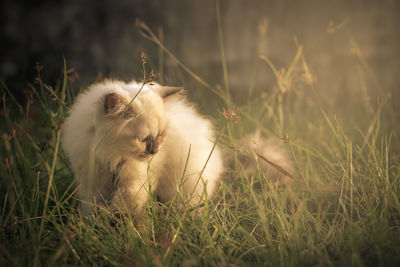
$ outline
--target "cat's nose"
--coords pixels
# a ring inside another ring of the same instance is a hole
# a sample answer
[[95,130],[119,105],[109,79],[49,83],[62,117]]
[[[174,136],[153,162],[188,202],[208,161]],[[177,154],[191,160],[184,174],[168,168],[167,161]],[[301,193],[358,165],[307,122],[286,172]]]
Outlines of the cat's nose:
[[153,155],[157,153],[158,151],[158,147],[157,143],[153,140],[152,140],[146,144],[146,153],[149,154]]
[[150,147],[152,148],[148,150],[147,153],[153,155],[157,153],[158,152],[158,148],[156,147]]

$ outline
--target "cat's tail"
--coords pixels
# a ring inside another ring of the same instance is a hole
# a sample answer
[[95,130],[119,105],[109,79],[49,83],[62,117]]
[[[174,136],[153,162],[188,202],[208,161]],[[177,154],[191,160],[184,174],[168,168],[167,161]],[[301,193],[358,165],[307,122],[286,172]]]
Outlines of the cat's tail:
[[294,179],[295,175],[295,169],[294,164],[289,152],[285,146],[284,142],[278,138],[266,138],[262,137],[260,131],[258,130],[253,133],[246,136],[232,143],[231,149],[225,151],[228,162],[228,166],[233,170],[238,166],[247,173],[255,172],[258,168],[265,173],[267,177],[273,181],[286,183]]

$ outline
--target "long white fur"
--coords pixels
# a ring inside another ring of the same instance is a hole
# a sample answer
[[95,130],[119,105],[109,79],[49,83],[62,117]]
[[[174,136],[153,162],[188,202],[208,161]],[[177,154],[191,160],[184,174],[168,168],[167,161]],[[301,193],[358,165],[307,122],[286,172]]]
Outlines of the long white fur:
[[[149,196],[149,189],[163,201],[171,200],[177,195],[194,207],[204,199],[205,190],[209,196],[215,191],[216,183],[224,170],[221,152],[217,145],[212,153],[215,140],[215,134],[211,122],[206,118],[198,114],[194,107],[181,96],[170,96],[161,98],[163,87],[157,84],[152,85],[146,84],[134,100],[130,103],[143,85],[134,81],[129,83],[118,81],[107,81],[90,86],[84,93],[78,96],[63,127],[63,147],[71,162],[72,167],[79,185],[79,195],[82,213],[93,213],[96,204],[103,205],[107,203],[118,212],[129,213],[139,217]],[[135,114],[132,118],[110,117],[104,110],[105,96],[111,93],[117,94],[128,102]],[[143,151],[142,139],[149,135],[156,135],[160,129],[165,130],[165,136],[156,154],[145,158],[137,156]],[[207,161],[211,152],[211,158]]]

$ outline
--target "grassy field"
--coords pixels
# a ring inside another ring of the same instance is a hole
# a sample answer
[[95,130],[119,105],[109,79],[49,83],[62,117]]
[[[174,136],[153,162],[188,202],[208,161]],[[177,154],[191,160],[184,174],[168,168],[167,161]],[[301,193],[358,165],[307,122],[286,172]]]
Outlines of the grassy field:
[[[260,58],[261,64],[267,64],[276,78],[274,88],[252,88],[241,93],[229,91],[227,64],[223,56],[223,78],[220,86],[213,87],[181,62],[142,24],[142,33],[176,62],[191,84],[199,90],[189,97],[202,106],[212,97],[212,107],[207,106],[222,137],[217,141],[225,147],[245,134],[260,128],[266,137],[275,136],[283,137],[296,165],[295,182],[276,185],[259,168],[246,175],[239,164],[223,176],[217,194],[205,203],[205,209],[200,217],[194,215],[196,211],[150,200],[147,206],[147,213],[140,224],[134,224],[130,218],[119,219],[104,210],[83,221],[76,195],[77,189],[69,163],[61,148],[62,123],[74,98],[80,91],[73,74],[65,65],[62,78],[48,85],[42,82],[39,65],[37,77],[25,92],[25,102],[18,101],[6,84],[1,83],[1,126],[0,243],[0,265],[5,266],[105,265],[142,266],[310,266],[400,266],[400,147],[398,118],[392,109],[389,90],[381,89],[376,99],[368,98],[368,90],[355,99],[342,99],[338,96],[322,92],[316,86],[300,45],[294,59],[281,70],[266,58]],[[218,113],[224,108],[237,113],[240,117],[226,118]],[[364,72],[371,75],[370,66],[363,64]]]

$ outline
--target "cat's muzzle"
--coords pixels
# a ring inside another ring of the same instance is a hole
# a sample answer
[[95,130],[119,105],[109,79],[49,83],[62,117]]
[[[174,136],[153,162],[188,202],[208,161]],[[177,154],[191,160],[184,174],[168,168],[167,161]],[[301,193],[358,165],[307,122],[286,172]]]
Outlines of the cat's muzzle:
[[152,155],[156,154],[158,151],[159,144],[157,140],[155,140],[151,137],[147,137],[146,140],[146,153]]

